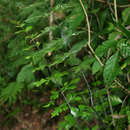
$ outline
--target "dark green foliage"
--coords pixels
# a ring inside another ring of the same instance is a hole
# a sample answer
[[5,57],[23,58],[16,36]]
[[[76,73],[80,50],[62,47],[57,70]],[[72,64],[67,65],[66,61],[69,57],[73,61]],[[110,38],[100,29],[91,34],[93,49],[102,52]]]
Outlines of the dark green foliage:
[[[113,13],[114,9],[113,4],[94,0],[82,1],[88,13],[91,31],[91,45],[95,52],[94,56],[88,46],[88,30],[84,13],[79,1],[75,0],[56,0],[54,5],[51,9],[49,0],[39,0],[35,1],[31,0],[25,1],[27,0],[18,1],[20,0],[0,0],[0,33],[0,59],[0,112],[5,112],[1,109],[5,104],[7,110],[12,105],[31,104],[28,99],[31,98],[34,93],[39,94],[48,92],[48,96],[50,97],[50,101],[45,104],[40,103],[38,104],[33,104],[34,106],[42,109],[42,111],[47,112],[49,108],[53,109],[51,117],[54,118],[63,116],[62,120],[59,125],[59,130],[68,130],[75,129],[86,130],[90,129],[94,130],[101,129],[118,129],[120,130],[127,129],[130,122],[130,112],[128,99],[130,94],[129,82],[130,68],[130,33],[129,29],[130,23],[130,8],[119,7],[129,2],[119,0],[117,8],[119,21],[115,23],[115,17]],[[54,19],[52,27],[49,24],[49,17],[52,10],[54,14]],[[49,41],[49,32],[53,31],[53,39]],[[95,54],[103,62],[103,67],[96,59]],[[36,96],[38,101],[40,96]],[[110,95],[108,95],[108,90],[110,91]],[[110,103],[108,98],[108,96],[110,99]],[[114,126],[113,119],[115,123]]]

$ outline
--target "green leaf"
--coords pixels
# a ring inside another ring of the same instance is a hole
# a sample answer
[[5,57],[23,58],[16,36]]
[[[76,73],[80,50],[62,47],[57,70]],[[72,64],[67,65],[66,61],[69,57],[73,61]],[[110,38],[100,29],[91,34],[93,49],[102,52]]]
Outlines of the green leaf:
[[130,39],[130,31],[125,28],[121,23],[118,23],[119,28],[124,36]]
[[100,20],[101,28],[103,28],[105,20],[106,20],[108,13],[108,9],[104,10],[106,11],[100,12]]
[[113,39],[117,39],[115,38],[122,33],[119,32],[113,32],[109,34],[108,38],[109,40]]
[[62,121],[59,123],[58,130],[63,130],[65,128],[66,124],[66,122],[64,121]]
[[77,84],[80,80],[80,78],[74,78],[76,79],[72,79],[70,83],[70,85],[75,84]]
[[129,25],[130,21],[130,8],[126,8],[123,12],[122,14],[122,18],[124,23],[125,24]]
[[52,100],[55,100],[59,98],[59,92],[57,91],[53,91],[52,90],[51,95],[50,99]]
[[35,10],[36,10],[36,8],[41,6],[42,4],[43,6],[43,2],[36,2],[38,3],[31,4],[23,8],[21,8],[20,12],[20,16],[24,17],[29,14]]
[[64,60],[68,58],[71,54],[70,52],[67,52],[62,55],[60,54],[61,55],[56,55],[55,60],[51,65],[50,63],[50,67],[61,63],[65,61]]
[[41,107],[45,108],[48,108],[53,105],[54,105],[54,101],[50,101],[49,103]]
[[50,41],[52,42],[48,44],[48,43],[44,45],[43,50],[41,50],[43,54],[44,57],[48,52],[51,52],[56,51],[62,48],[63,47],[62,40],[61,39],[57,39],[57,40]]
[[48,81],[48,80],[42,78],[41,80],[33,83],[33,85],[35,85],[37,87],[41,86],[42,84]]
[[71,107],[71,114],[75,117],[77,117],[79,110],[79,109],[75,107]]
[[45,64],[46,66],[46,61],[44,57],[43,59],[43,51],[41,50],[42,51],[38,51],[32,54],[32,58],[34,65],[35,65],[41,62],[42,60]]
[[22,83],[14,82],[10,82],[12,83],[9,83],[7,87],[3,89],[1,93],[0,94],[0,104],[2,104],[6,102],[8,102],[10,104],[14,103],[17,99],[18,98],[18,94],[21,93],[22,90],[24,86]]
[[67,110],[68,108],[68,107],[65,103],[63,104],[62,104],[59,106],[55,108],[55,109],[51,114],[51,116],[52,118],[59,115],[60,113]]
[[130,56],[130,41],[126,41],[126,39],[121,39],[118,44],[117,46],[120,50],[121,53],[124,58],[126,58]]
[[92,67],[92,73],[94,74],[98,72],[98,71],[102,69],[102,67],[99,63],[98,61],[95,61]]
[[73,10],[71,14],[68,18],[66,22],[70,23],[69,24],[69,28],[74,32],[75,29],[77,29],[75,28],[79,26],[84,19],[85,18],[84,15],[83,11],[79,3],[77,4],[75,4],[75,8]]
[[105,84],[108,86],[110,86],[113,81],[120,71],[120,68],[118,64],[118,52],[116,53],[109,58],[106,63],[104,69],[103,75]]
[[102,43],[102,45],[100,45],[96,48],[95,52],[98,57],[102,57],[106,52],[107,54],[108,49],[116,46],[117,43],[118,42],[113,39],[110,40],[107,40]]
[[76,73],[80,71],[84,71],[83,70],[85,71],[91,69],[91,66],[90,66],[95,60],[95,58],[91,57],[92,58],[85,57],[83,62],[81,62],[81,64],[79,66],[75,67],[75,71]]
[[26,34],[27,33],[31,31],[33,27],[31,26],[27,26],[25,30]]
[[128,119],[128,124],[130,124],[130,111],[127,111]]
[[17,77],[17,81],[20,82],[24,82],[29,83],[35,80],[35,78],[33,72],[33,66],[30,64],[26,65],[25,65],[18,74]]
[[69,65],[74,66],[75,65],[79,65],[81,62],[81,60],[74,55],[71,55],[67,61]]
[[66,49],[70,43],[72,35],[72,32],[69,28],[65,26],[65,28],[64,26],[62,30],[61,31],[61,36],[63,41],[63,45]]
[[[62,63],[62,62],[70,56],[75,54],[80,51],[83,47],[86,47],[87,43],[86,44],[86,40],[79,42],[73,46],[71,50],[70,51],[65,53],[62,55],[58,55],[55,57],[55,61],[50,65],[50,67],[55,65],[58,64]],[[79,60],[79,62],[80,62],[80,61]]]
[[75,123],[75,119],[72,115],[68,114],[69,115],[65,116],[65,121],[68,121],[66,122],[70,125],[68,126],[73,126]]
[[94,97],[97,98],[107,94],[106,92],[106,88],[100,90],[98,90],[95,92]]
[[82,41],[74,45],[70,51],[70,53],[74,54],[80,51],[82,48],[87,46],[87,41],[85,40]]
[[110,98],[111,100],[112,106],[118,105],[118,104],[122,103],[122,101],[119,97],[115,96],[111,96]]
[[62,85],[63,76],[67,75],[69,73],[67,72],[60,72],[56,71],[52,74],[51,79],[51,80],[53,83]]
[[94,130],[98,130],[99,128],[100,127],[96,125],[91,129]]

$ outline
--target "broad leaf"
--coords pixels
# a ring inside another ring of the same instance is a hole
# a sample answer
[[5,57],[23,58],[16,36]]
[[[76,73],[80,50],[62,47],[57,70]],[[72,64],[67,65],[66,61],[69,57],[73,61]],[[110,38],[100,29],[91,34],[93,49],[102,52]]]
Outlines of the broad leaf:
[[106,52],[107,54],[108,49],[116,46],[117,41],[116,41],[112,39],[113,40],[107,40],[102,43],[102,45],[100,45],[96,48],[95,52],[97,56],[102,57]]
[[123,12],[122,15],[122,17],[124,24],[129,24],[130,22],[130,8],[126,8]]
[[92,73],[94,74],[98,72],[98,71],[102,69],[102,67],[99,63],[98,61],[95,61],[92,67]]
[[29,83],[35,80],[35,78],[33,72],[33,66],[30,64],[26,65],[25,65],[18,74],[17,76],[17,80],[18,82],[22,82]]
[[118,63],[118,52],[116,53],[109,58],[105,65],[103,75],[105,84],[108,86],[110,86],[113,81],[118,74],[120,70]]

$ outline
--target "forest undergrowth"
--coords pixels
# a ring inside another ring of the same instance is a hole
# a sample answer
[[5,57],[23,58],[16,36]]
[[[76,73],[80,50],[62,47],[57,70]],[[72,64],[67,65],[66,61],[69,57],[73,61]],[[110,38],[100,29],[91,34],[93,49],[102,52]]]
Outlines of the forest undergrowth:
[[31,0],[0,0],[0,130],[130,130],[130,45],[130,2],[127,0],[35,0],[37,1]]

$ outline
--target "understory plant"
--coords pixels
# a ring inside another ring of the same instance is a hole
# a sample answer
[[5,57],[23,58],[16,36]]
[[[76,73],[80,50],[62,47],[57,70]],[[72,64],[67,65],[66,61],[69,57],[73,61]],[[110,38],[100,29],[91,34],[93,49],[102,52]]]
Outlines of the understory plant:
[[[39,0],[35,1],[31,0],[26,1],[12,0],[1,0],[0,3],[0,82],[0,113],[6,115],[7,119],[14,117],[15,118],[18,112],[22,111],[26,105],[31,105],[39,110],[39,112],[46,112],[50,109],[52,109],[51,118],[53,119],[58,118],[62,120],[59,123],[58,130],[79,130],[86,130],[90,129],[94,130],[103,129],[112,129],[122,130],[130,128],[130,104],[129,100],[130,92],[130,35],[130,6],[128,0],[107,0],[57,0],[53,1],[49,0]],[[44,98],[46,94],[50,100],[46,103],[40,102],[40,97]],[[8,121],[3,122],[8,125]],[[35,95],[36,100],[32,98]]]

